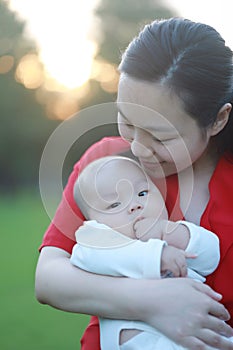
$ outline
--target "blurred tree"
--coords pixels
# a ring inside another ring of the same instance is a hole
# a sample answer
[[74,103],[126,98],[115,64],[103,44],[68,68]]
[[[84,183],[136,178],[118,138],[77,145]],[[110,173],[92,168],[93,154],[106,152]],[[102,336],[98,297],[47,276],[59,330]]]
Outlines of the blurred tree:
[[[11,192],[24,186],[32,185],[37,188],[38,182],[38,172],[40,159],[43,148],[49,136],[59,122],[46,119],[46,109],[54,102],[58,111],[65,110],[71,111],[76,98],[80,107],[83,108],[104,102],[115,101],[118,81],[117,65],[119,64],[121,53],[133,37],[145,23],[156,18],[165,18],[174,15],[158,0],[126,0],[122,1],[102,0],[95,12],[99,19],[101,34],[97,37],[99,46],[98,52],[94,62],[94,71],[89,83],[91,87],[86,98],[74,97],[67,92],[72,98],[70,110],[66,98],[62,100],[62,94],[50,93],[43,89],[43,68],[40,64],[35,43],[24,36],[25,24],[8,7],[7,0],[0,0],[0,89],[1,93],[0,112],[0,191]],[[73,150],[74,158],[67,154],[67,164],[71,167],[88,145],[107,134],[117,134],[116,124],[94,130],[89,134],[84,136]],[[41,104],[37,102],[38,97]]]
[[118,82],[118,76],[117,67],[120,61],[122,53],[133,38],[145,24],[155,19],[168,18],[175,15],[169,8],[164,5],[162,0],[122,0],[118,1],[106,0],[101,0],[95,11],[96,16],[99,18],[100,30],[100,34],[97,34],[97,40],[99,49],[95,58],[94,67],[94,73],[96,69],[100,74],[95,74],[91,81],[92,95],[92,102],[99,103],[109,101],[115,101]]
[[42,106],[37,103],[35,96],[35,89],[27,89],[22,85],[16,81],[16,71],[21,58],[30,53],[37,55],[35,44],[24,37],[24,23],[18,19],[14,13],[8,9],[6,1],[0,0],[0,89],[1,93],[0,112],[0,191],[10,193],[25,186],[29,186],[37,187],[38,181],[38,172],[40,159],[43,148],[48,137],[51,132],[57,124],[57,122],[46,119],[45,112]]
[[[175,15],[163,4],[162,0],[121,0],[117,1],[109,0],[101,0],[100,4],[96,7],[95,14],[99,19],[100,29],[96,39],[99,47],[94,63],[94,76],[90,81],[91,91],[89,95],[91,97],[91,105],[98,104],[102,102],[112,102],[116,100],[116,96],[119,76],[117,69],[122,53],[133,38],[145,24],[157,18],[168,18]],[[95,130],[93,135],[86,137],[86,142],[82,140],[82,145],[86,145],[91,140],[95,141],[103,136],[103,132],[107,135],[118,135],[117,124],[109,124],[109,125]],[[80,147],[80,142],[78,145],[73,147],[76,156]],[[81,106],[85,107],[90,104],[90,100],[87,99]]]
[[174,15],[169,8],[164,5],[162,0],[122,0],[118,1],[106,0],[102,0],[99,6],[96,10],[96,15],[101,19],[101,24],[102,38],[100,39],[100,43],[98,57],[118,65],[122,51],[125,49],[131,40],[145,24],[155,19],[168,18]]
[[[96,38],[99,48],[93,64],[93,75],[90,81],[90,92],[83,100],[81,106],[82,108],[106,102],[112,102],[116,100],[116,95],[119,75],[117,71],[117,67],[120,61],[121,54],[131,40],[145,24],[157,18],[167,18],[175,15],[159,0],[121,0],[117,1],[109,0],[101,0],[95,11],[95,15],[99,18],[100,32],[96,30],[97,34]],[[116,123],[112,123],[92,130],[86,135],[85,135],[73,145],[66,159],[65,168],[70,171],[74,162],[83,152],[89,145],[106,135],[118,135],[118,131]]]

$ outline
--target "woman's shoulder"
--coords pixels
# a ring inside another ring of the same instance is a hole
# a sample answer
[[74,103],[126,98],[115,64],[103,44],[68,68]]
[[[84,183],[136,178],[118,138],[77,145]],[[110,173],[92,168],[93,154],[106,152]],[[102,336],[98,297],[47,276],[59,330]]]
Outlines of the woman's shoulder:
[[128,142],[119,137],[106,137],[89,147],[80,159],[75,165],[73,170],[68,179],[67,183],[63,192],[63,196],[52,221],[44,236],[43,242],[41,247],[46,246],[55,246],[68,251],[70,254],[75,241],[74,233],[83,222],[84,218],[74,199],[73,192],[73,188],[81,169],[95,159],[109,155],[126,152],[130,147]]
[[[232,180],[233,172],[233,154],[228,152],[226,153],[224,153],[220,159],[217,165],[214,173],[212,179],[213,181],[211,182],[219,181],[224,179],[224,181],[221,181],[224,186],[224,183],[227,187],[229,182],[231,184],[232,184],[230,187],[233,187]],[[226,184],[225,182],[226,180]]]
[[209,185],[210,195],[210,202],[212,205],[215,218],[217,214],[221,212],[221,216],[224,217],[224,223],[232,225],[232,217],[233,203],[232,199],[233,195],[233,154],[225,153],[221,158],[218,163]]
[[233,153],[227,152],[225,153],[224,153],[220,160],[221,163],[222,161],[224,165],[225,164],[227,166],[232,168],[233,166]]

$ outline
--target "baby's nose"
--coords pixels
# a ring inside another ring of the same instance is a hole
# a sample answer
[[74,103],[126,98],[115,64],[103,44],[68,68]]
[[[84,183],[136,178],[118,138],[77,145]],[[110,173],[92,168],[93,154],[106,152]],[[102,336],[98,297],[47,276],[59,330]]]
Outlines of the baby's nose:
[[131,214],[132,213],[136,211],[139,210],[143,209],[142,208],[142,205],[138,204],[135,204],[131,206],[129,210]]

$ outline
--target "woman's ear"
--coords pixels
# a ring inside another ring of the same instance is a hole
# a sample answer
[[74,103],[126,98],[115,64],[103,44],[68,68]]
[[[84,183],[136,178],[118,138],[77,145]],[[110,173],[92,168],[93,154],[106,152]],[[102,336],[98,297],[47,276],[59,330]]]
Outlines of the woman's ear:
[[224,128],[227,123],[229,119],[229,117],[232,107],[231,103],[225,103],[220,109],[217,115],[217,117],[214,123],[210,129],[211,129],[211,136],[215,136],[216,135]]

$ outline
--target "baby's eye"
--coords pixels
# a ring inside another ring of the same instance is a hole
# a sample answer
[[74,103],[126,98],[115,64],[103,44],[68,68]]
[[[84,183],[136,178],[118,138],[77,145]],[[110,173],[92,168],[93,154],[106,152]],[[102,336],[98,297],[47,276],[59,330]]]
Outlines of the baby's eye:
[[140,191],[138,194],[139,197],[144,196],[146,196],[148,194],[148,190],[142,190],[144,191]]
[[117,207],[122,203],[119,202],[114,202],[116,203],[112,203],[109,207],[111,209],[113,209]]

